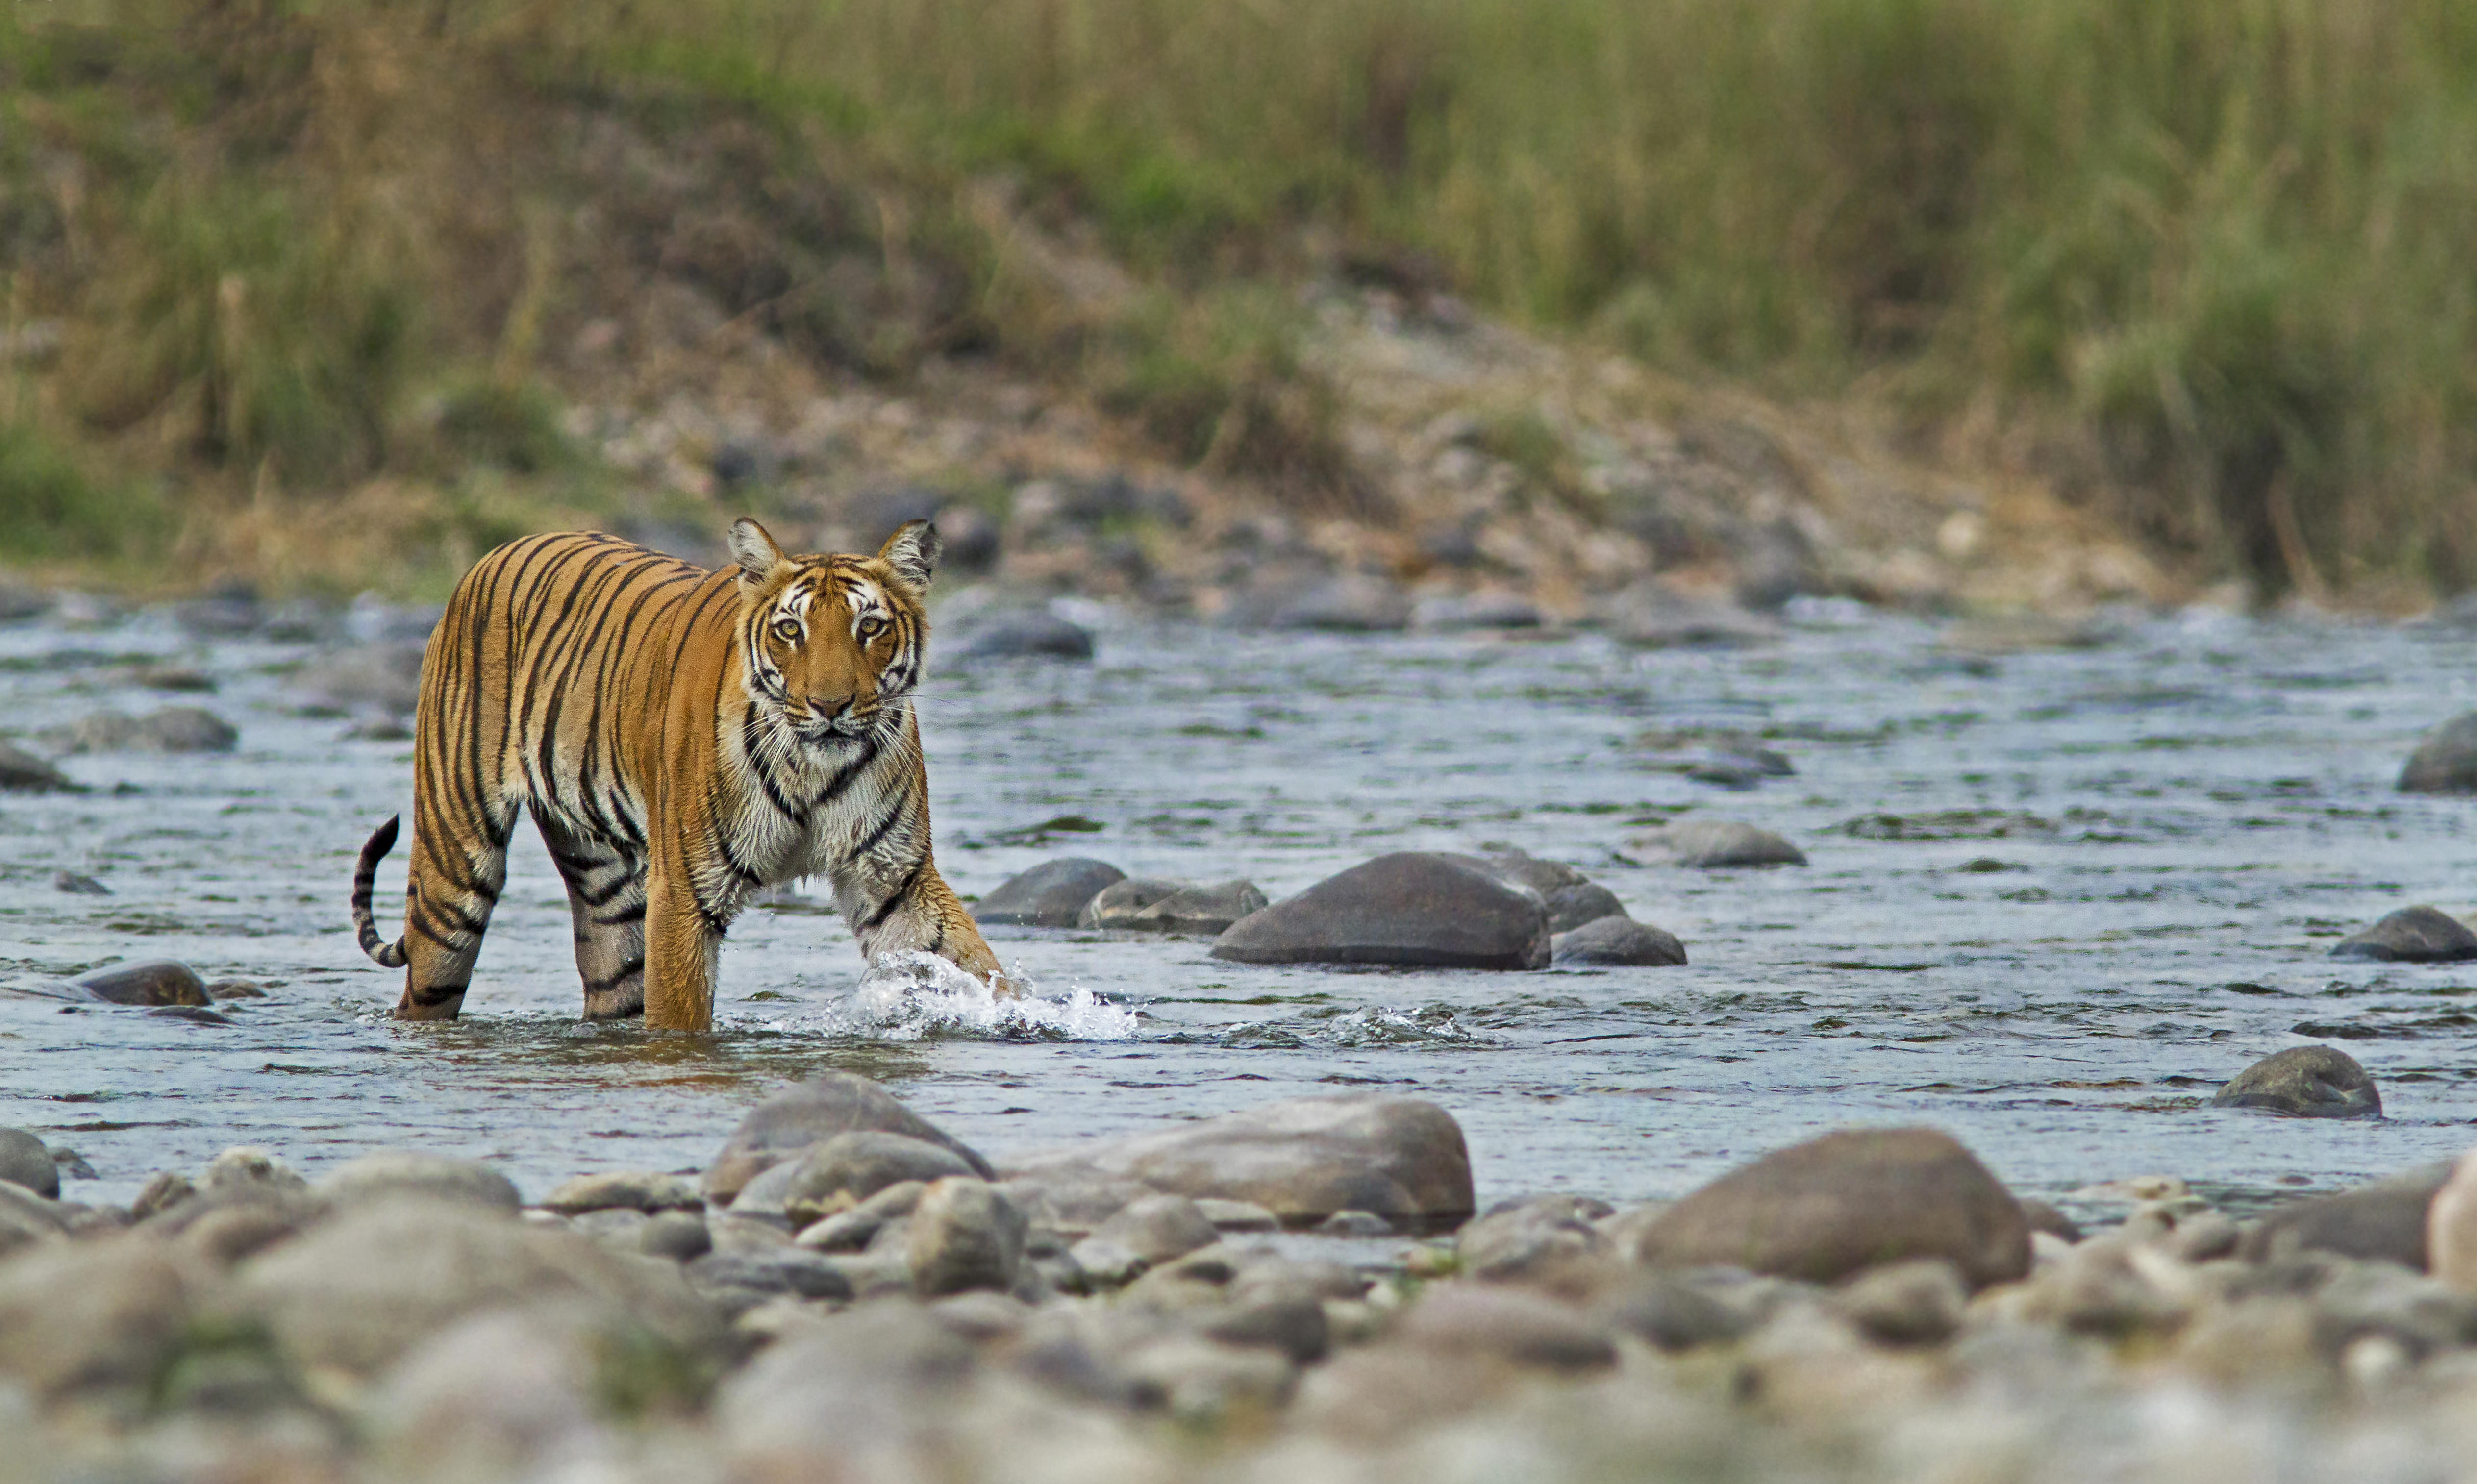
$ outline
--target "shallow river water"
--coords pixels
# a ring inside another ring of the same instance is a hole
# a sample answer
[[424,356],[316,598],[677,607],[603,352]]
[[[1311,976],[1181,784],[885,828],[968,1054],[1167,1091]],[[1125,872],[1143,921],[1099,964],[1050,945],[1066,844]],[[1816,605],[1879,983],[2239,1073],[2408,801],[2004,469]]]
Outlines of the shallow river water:
[[[199,701],[241,729],[232,755],[73,755],[62,764],[89,793],[0,800],[0,984],[30,991],[108,961],[167,956],[270,986],[219,1026],[0,993],[0,1119],[80,1151],[97,1173],[69,1197],[126,1200],[156,1168],[194,1169],[225,1146],[261,1143],[308,1172],[376,1147],[410,1146],[500,1160],[530,1196],[585,1169],[698,1167],[764,1091],[824,1066],[865,1072],[991,1156],[1339,1087],[1416,1092],[1453,1110],[1470,1137],[1482,1201],[1551,1189],[1626,1200],[1675,1194],[1766,1150],[1837,1125],[1926,1122],[1954,1131],[2018,1190],[2053,1195],[2127,1174],[2176,1173],[2242,1202],[2456,1154],[2477,1134],[2477,965],[2417,968],[2329,959],[2337,936],[2410,902],[2467,910],[2477,803],[2398,796],[2391,783],[2418,730],[2473,704],[2469,634],[2439,628],[2249,622],[2205,611],[2130,620],[2097,648],[1980,655],[1932,623],[1820,604],[1763,650],[1631,652],[1598,637],[1258,635],[1129,622],[1105,627],[1097,664],[934,665],[923,710],[942,869],[969,896],[1053,853],[1096,854],[1134,874],[1253,878],[1276,898],[1384,851],[1508,842],[1579,866],[1689,946],[1690,967],[1505,973],[1257,968],[1213,961],[1207,941],[1026,930],[991,936],[1038,988],[1020,1011],[865,975],[821,891],[752,909],[732,933],[712,1037],[582,1024],[563,891],[528,825],[462,1022],[410,1026],[386,1018],[401,979],[360,954],[344,912],[353,853],[381,817],[410,805],[410,745],[346,739],[347,722],[301,716],[285,676],[308,646],[192,640],[159,614],[98,631],[0,630],[0,730],[28,734],[91,712]],[[2345,1045],[2381,1081],[2386,1121],[2326,1124],[2209,1109],[2211,1090],[2255,1057],[2312,1038]],[[1629,849],[1628,836],[1684,811],[1777,829],[1809,852],[1805,870],[1687,872]],[[1797,771],[1741,793],[1689,779],[1635,741],[1646,729],[1762,732]],[[130,667],[146,658],[203,669],[219,686],[201,698],[139,690]],[[403,850],[381,876],[381,926],[399,930]],[[99,877],[110,897],[57,891],[62,868]],[[1061,815],[1104,828],[1038,834]]]

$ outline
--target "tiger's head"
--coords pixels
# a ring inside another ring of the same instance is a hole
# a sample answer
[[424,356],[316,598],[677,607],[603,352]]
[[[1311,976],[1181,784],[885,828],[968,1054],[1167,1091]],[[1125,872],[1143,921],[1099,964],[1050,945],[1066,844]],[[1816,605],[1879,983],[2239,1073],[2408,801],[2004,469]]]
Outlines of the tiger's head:
[[917,519],[900,527],[872,558],[850,555],[787,555],[757,521],[742,517],[732,526],[728,546],[737,563],[747,684],[752,700],[773,711],[802,741],[820,746],[859,739],[899,711],[920,676],[927,630],[922,602],[942,544],[933,523]]

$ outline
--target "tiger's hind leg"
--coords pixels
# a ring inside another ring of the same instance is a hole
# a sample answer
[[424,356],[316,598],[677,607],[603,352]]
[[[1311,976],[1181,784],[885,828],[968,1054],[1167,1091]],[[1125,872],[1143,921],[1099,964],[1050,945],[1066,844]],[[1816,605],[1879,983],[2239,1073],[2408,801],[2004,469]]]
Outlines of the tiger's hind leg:
[[572,913],[576,957],[585,996],[586,1020],[620,1019],[643,1014],[645,871],[642,860],[538,818],[544,840],[565,884]]
[[513,823],[513,806],[481,811],[469,820],[453,818],[417,785],[406,919],[406,985],[393,1016],[405,1020],[451,1019],[459,1015],[489,919],[505,882],[506,848]]

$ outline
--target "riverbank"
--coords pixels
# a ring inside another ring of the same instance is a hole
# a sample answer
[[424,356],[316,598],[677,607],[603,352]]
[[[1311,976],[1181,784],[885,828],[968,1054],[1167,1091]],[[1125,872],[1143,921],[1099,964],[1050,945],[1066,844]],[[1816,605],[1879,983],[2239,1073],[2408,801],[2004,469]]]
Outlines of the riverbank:
[[[408,1150],[364,1154],[310,1183],[268,1150],[229,1149],[196,1172],[163,1171],[128,1207],[58,1203],[0,1180],[0,1413],[13,1419],[0,1478],[40,1482],[104,1472],[308,1479],[499,1478],[589,1470],[598,1477],[1077,1479],[1814,1477],[1822,1480],[2189,1478],[2194,1468],[2339,1468],[2373,1481],[2448,1476],[2463,1450],[2477,1331],[2471,1183],[2439,1169],[2238,1222],[2170,1175],[2130,1176],[2080,1193],[2118,1220],[2088,1233],[2044,1202],[2015,1200],[1962,1145],[1925,1128],[1843,1132],[1773,1153],[1675,1201],[1621,1207],[1569,1193],[1476,1205],[1461,1129],[1434,1103],[1368,1092],[1305,1099],[1059,1150],[1000,1169],[865,1079],[830,1074],[753,1107],[701,1174],[600,1173],[527,1196],[488,1164]],[[0,1160],[33,1141],[0,1130]]]

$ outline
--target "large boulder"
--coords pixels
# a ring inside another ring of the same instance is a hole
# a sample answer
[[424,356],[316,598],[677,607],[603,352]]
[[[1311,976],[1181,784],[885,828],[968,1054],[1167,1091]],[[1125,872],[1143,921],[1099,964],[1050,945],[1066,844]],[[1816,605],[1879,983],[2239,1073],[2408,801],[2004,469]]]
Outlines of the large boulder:
[[1400,1228],[1420,1229],[1456,1225],[1475,1209],[1470,1166],[1463,1132],[1451,1115],[1428,1101],[1361,1092],[1283,1101],[1152,1133],[1063,1150],[1024,1161],[1013,1173],[1038,1179],[1079,1167],[1137,1180],[1156,1190],[1188,1197],[1251,1201],[1269,1210],[1288,1225],[1308,1226],[1344,1210],[1369,1211]]
[[0,1181],[11,1182],[46,1199],[58,1199],[60,1188],[58,1167],[49,1150],[38,1136],[24,1130],[12,1127],[0,1127]]
[[2272,1210],[2244,1233],[2239,1255],[2257,1262],[2300,1250],[2327,1251],[2353,1258],[2386,1260],[2424,1272],[2428,1265],[2429,1209],[2453,1171],[2447,1161],[2422,1167],[2333,1194],[2295,1200]]
[[314,656],[290,678],[289,688],[311,707],[319,712],[410,717],[417,705],[425,646],[417,643],[378,643],[337,649]]
[[1544,968],[1550,957],[1546,909],[1538,893],[1507,883],[1458,857],[1430,853],[1397,853],[1358,865],[1237,922],[1215,941],[1212,956],[1239,962],[1385,964],[1510,970]]
[[1689,819],[1635,836],[1631,841],[1637,848],[1667,855],[1675,865],[1700,869],[1739,868],[1807,865],[1805,853],[1780,835],[1743,822]]
[[2318,1045],[2290,1048],[2260,1060],[2230,1080],[2214,1098],[2213,1106],[2260,1109],[2295,1116],[2328,1118],[2382,1117],[2382,1103],[2374,1080],[2354,1058],[2334,1048]]
[[1633,1255],[1645,1265],[1672,1268],[1736,1266],[1760,1274],[1828,1283],[1875,1266],[1915,1258],[1950,1260],[1973,1288],[2022,1277],[2030,1266],[2029,1229],[2013,1196],[1962,1144],[1939,1130],[1912,1127],[1840,1131],[1775,1151],[1679,1200],[1639,1230]]
[[490,1308],[548,1302],[578,1304],[649,1328],[672,1344],[702,1349],[719,1338],[713,1311],[688,1288],[675,1265],[614,1255],[578,1233],[541,1228],[463,1202],[401,1199],[356,1207],[248,1261],[238,1273],[238,1294],[245,1306],[263,1317],[289,1355],[304,1366],[330,1366],[362,1377],[375,1375],[431,1334],[467,1315]]
[[2332,956],[2386,961],[2444,962],[2477,958],[2477,932],[2433,906],[2420,904],[2395,910],[2363,930],[2342,940],[2332,951]]
[[1093,632],[1043,608],[998,614],[977,627],[963,638],[954,655],[960,660],[982,660],[1007,658],[1050,657],[1071,660],[1090,660],[1096,653]]
[[960,1156],[977,1175],[989,1175],[989,1167],[980,1155],[911,1111],[877,1083],[850,1073],[830,1072],[772,1096],[753,1109],[734,1130],[705,1175],[705,1191],[711,1204],[726,1206],[756,1175],[838,1134],[866,1130],[897,1134],[942,1147]]
[[2448,720],[2426,732],[2407,762],[2397,783],[2398,791],[2436,794],[2477,794],[2477,711]]
[[1109,863],[1086,857],[1061,857],[1048,860],[1001,883],[972,907],[974,919],[982,925],[1064,928],[1075,927],[1084,909],[1103,889],[1124,878],[1124,874]]

